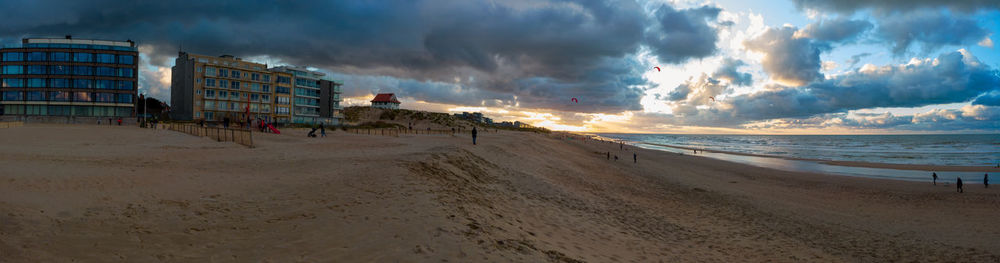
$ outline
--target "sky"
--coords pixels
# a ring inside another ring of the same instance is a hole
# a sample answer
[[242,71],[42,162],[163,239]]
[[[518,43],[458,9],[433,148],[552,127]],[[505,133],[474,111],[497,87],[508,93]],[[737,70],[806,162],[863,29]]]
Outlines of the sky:
[[170,71],[179,50],[206,55],[233,55],[272,66],[293,65],[315,68],[344,83],[344,105],[365,105],[376,92],[395,92],[405,108],[445,112],[479,111],[496,120],[518,120],[556,130],[591,132],[764,134],[847,134],[996,133],[1000,128],[1000,55],[995,44],[1000,39],[1000,0],[814,0],[716,1],[488,0],[324,1],[95,1],[39,0],[35,1],[0,1],[0,13],[6,20],[0,30],[0,43],[13,44],[26,37],[59,37],[67,34],[82,38],[137,41],[141,53],[139,91],[169,102]]

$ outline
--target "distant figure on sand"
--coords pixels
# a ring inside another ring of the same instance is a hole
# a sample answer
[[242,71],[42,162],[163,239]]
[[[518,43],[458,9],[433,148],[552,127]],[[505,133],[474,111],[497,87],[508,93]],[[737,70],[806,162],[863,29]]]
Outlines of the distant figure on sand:
[[472,132],[471,132],[474,145],[476,145],[477,136],[478,132],[476,128],[477,127],[473,127]]
[[984,173],[984,178],[983,183],[984,181],[984,187],[987,188],[988,188],[988,182],[989,184],[988,177],[988,173],[986,173],[985,175]]
[[637,155],[638,154],[634,153],[633,154],[634,163],[637,163]]
[[121,126],[122,124],[122,119],[120,116],[117,121],[118,122],[118,126]]
[[614,160],[617,161],[618,161],[619,157],[616,155],[614,155]]
[[324,124],[321,123],[320,125],[321,137],[326,137],[325,129]]
[[932,172],[933,184],[936,185],[936,180],[938,179],[938,175],[937,177],[936,172],[934,172],[933,174]]
[[610,160],[611,158],[610,152],[607,152],[607,159]]
[[959,193],[963,193],[963,183],[961,178],[958,178],[957,181],[957,190]]
[[623,142],[620,142],[620,150],[624,149],[623,148]]

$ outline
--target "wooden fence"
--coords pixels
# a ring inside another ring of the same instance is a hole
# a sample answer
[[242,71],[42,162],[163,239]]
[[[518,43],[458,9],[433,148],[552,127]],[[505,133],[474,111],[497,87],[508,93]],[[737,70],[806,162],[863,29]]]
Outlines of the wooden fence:
[[208,127],[203,127],[192,124],[158,124],[163,126],[163,128],[170,130],[181,132],[200,137],[207,137],[220,142],[232,142],[252,148],[254,147],[252,132],[248,130]]
[[[458,130],[454,131],[450,130],[437,130],[415,129],[412,130],[403,128],[346,128],[346,132],[355,134],[368,135],[393,136],[397,137],[402,134],[429,135],[462,135]],[[468,133],[467,129],[464,133]]]
[[0,122],[0,128],[8,128],[19,127],[23,126],[24,122],[22,121],[18,121],[14,122]]

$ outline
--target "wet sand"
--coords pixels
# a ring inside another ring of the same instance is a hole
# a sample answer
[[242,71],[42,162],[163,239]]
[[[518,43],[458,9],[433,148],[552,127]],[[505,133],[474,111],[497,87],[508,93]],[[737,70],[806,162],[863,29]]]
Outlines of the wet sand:
[[[423,135],[388,137],[333,133],[323,139],[307,139],[303,130],[287,130],[281,135],[255,134],[256,149],[173,132],[121,127],[30,125],[0,131],[0,255],[8,262],[95,261],[358,262],[445,262],[648,262],[709,261],[714,262],[777,261],[781,262],[1000,261],[1000,228],[995,227],[1000,209],[1000,190],[970,184],[963,195],[955,193],[954,186],[779,171],[689,155],[637,149],[639,163],[632,163],[630,151],[620,151],[617,144],[567,139],[554,135],[507,132],[480,134],[480,145],[472,146],[469,136]],[[616,162],[605,157],[607,151],[624,158]]]

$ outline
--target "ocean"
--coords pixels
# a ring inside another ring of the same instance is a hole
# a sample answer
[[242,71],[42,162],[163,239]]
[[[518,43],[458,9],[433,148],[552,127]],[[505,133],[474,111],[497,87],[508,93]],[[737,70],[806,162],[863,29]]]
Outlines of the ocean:
[[603,137],[636,142],[694,148],[710,150],[791,158],[798,158],[837,161],[853,161],[878,163],[956,166],[995,166],[1000,160],[1000,134],[913,135],[686,135],[664,134],[597,134]]

